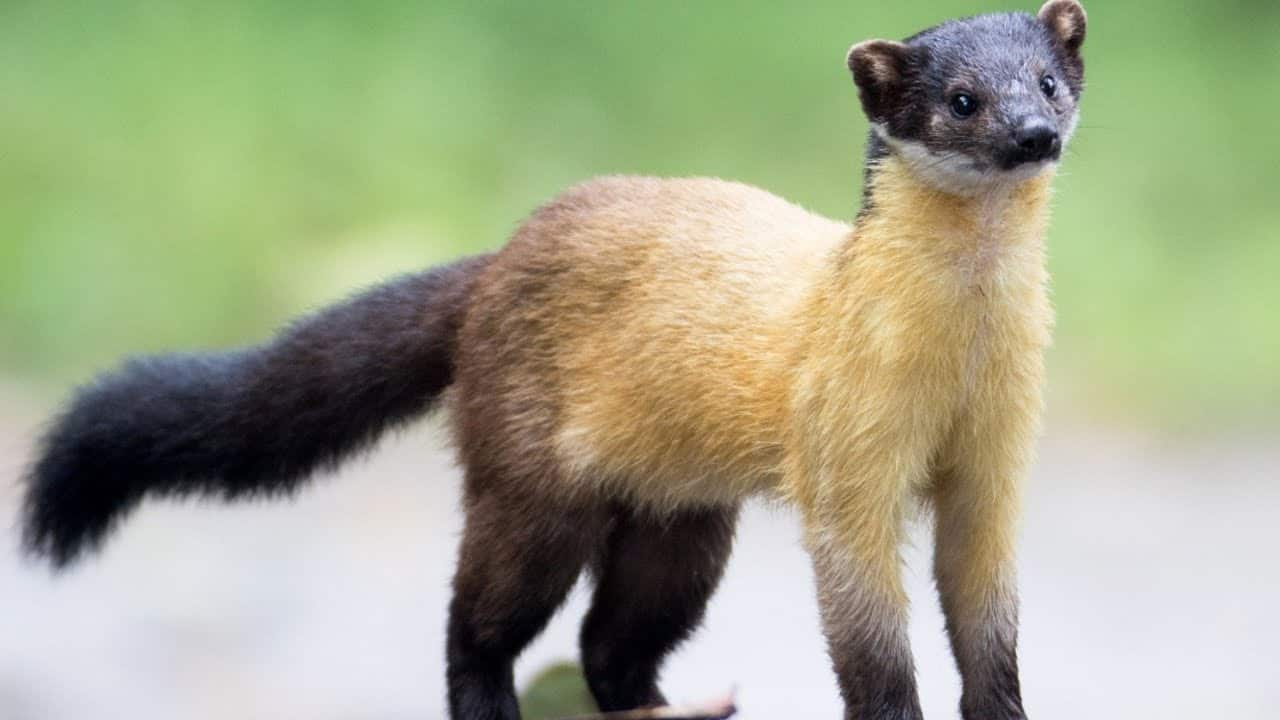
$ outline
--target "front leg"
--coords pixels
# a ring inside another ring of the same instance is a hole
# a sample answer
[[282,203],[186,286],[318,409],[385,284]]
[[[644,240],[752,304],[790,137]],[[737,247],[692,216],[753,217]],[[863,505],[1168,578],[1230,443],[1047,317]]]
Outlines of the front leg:
[[1038,422],[1038,395],[1028,393],[1020,402],[1003,394],[1001,401],[989,396],[990,405],[978,404],[961,420],[935,471],[931,492],[935,513],[934,572],[952,648],[963,683],[961,710],[964,720],[1022,720],[1025,716],[1022,704],[1017,655],[1018,607],[1016,584],[1015,544],[1020,503],[1020,484],[1030,459]]
[[1004,487],[985,492],[979,489],[980,482],[954,471],[939,474],[933,495],[936,513],[934,571],[950,640],[963,683],[961,710],[964,720],[1019,720],[1025,717],[1022,707],[1016,648],[1018,613],[1013,544],[1016,520],[1011,505],[1017,504],[1012,489]]
[[922,717],[914,675],[914,665],[907,635],[907,599],[902,586],[898,545],[902,538],[901,508],[895,504],[888,507],[867,507],[857,528],[839,529],[837,518],[820,514],[806,516],[806,537],[816,576],[821,619],[846,710],[846,720],[918,720]]
[[821,617],[849,720],[919,720],[921,716],[907,631],[907,599],[902,585],[899,549],[904,533],[904,519],[909,499],[926,473],[928,439],[901,432],[860,433],[851,441],[849,454],[811,453],[812,462],[800,468],[796,478],[800,491],[794,495],[804,515],[806,541],[815,569]]

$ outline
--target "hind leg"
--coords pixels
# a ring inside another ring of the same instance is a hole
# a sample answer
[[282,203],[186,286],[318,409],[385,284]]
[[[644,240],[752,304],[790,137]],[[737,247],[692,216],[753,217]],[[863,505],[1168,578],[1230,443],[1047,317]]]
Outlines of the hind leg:
[[738,508],[721,508],[682,512],[667,518],[648,517],[625,511],[620,512],[597,570],[598,584],[581,633],[582,657],[589,686],[602,712],[665,704],[656,681],[664,657],[691,633],[701,621],[707,602],[717,586],[730,552]]
[[591,553],[599,547],[605,515],[600,509],[521,494],[520,489],[540,486],[511,479],[495,483],[469,472],[466,521],[449,614],[447,650],[449,707],[451,720],[516,720],[520,717],[513,679],[513,663],[522,650],[540,633],[572,587]]

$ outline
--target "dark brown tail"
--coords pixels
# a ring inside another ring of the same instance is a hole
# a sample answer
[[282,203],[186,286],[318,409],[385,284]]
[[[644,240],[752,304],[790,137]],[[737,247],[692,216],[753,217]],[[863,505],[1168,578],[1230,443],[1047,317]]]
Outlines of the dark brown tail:
[[482,256],[390,281],[294,323],[265,344],[227,353],[136,358],[80,389],[51,426],[26,477],[24,541],[28,549],[62,567],[100,544],[112,527],[146,496],[206,495],[228,499],[285,494],[296,489],[317,470],[329,470],[354,453],[371,445],[385,430],[426,413],[453,379],[454,343],[475,278],[489,259]]

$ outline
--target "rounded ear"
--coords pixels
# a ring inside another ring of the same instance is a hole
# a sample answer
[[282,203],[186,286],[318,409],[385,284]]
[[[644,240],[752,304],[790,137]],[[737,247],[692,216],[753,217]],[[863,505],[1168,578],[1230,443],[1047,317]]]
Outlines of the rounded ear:
[[847,54],[846,63],[853,75],[864,111],[870,120],[877,122],[884,121],[893,111],[897,102],[901,99],[905,89],[911,49],[903,43],[885,40],[869,40],[853,45]]
[[1048,0],[1040,10],[1037,17],[1063,45],[1071,55],[1077,54],[1085,39],[1087,18],[1084,8],[1075,0]]

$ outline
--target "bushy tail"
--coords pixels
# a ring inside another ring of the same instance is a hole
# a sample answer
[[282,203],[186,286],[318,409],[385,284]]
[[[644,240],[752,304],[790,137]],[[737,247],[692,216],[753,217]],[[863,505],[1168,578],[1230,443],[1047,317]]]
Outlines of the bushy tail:
[[147,495],[205,494],[228,499],[293,491],[316,470],[332,468],[349,455],[371,444],[384,430],[426,412],[453,378],[453,346],[473,281],[488,259],[478,257],[388,282],[292,324],[264,345],[221,354],[160,356],[134,359],[80,389],[46,434],[27,476],[23,538],[28,549],[61,567],[100,543],[113,525]]

